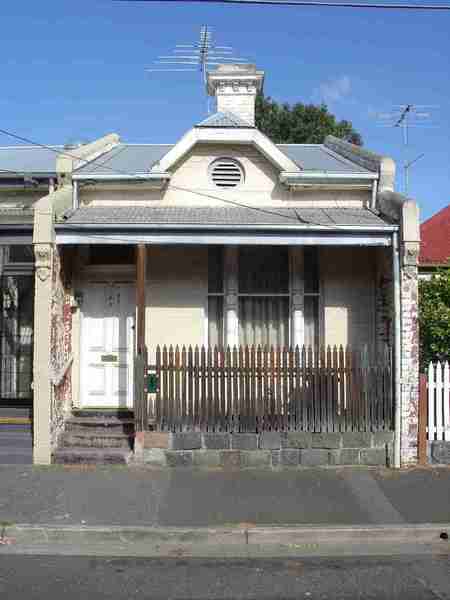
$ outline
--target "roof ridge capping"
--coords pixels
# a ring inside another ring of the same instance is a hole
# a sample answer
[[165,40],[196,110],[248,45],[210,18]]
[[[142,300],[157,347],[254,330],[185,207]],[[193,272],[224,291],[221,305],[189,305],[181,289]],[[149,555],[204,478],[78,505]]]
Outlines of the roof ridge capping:
[[120,143],[120,136],[114,133],[110,133],[98,139],[74,149],[70,149],[66,153],[63,148],[62,152],[56,157],[56,169],[57,173],[72,173],[75,169],[92,161],[112,149]]
[[395,171],[396,169],[394,160],[389,157],[382,156],[345,141],[334,136],[330,135],[325,138],[324,145],[331,150],[351,161],[371,171],[377,172],[379,175],[378,188],[380,192],[385,191],[394,191],[395,177]]

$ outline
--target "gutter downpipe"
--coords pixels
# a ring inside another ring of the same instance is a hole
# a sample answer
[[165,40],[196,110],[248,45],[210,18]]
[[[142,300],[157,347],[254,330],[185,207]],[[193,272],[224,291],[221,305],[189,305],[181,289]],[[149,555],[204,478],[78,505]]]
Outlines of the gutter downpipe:
[[78,208],[78,183],[75,179],[72,182],[72,209],[75,210]]
[[401,355],[401,325],[400,302],[400,262],[398,232],[394,232],[392,240],[393,246],[392,258],[393,262],[394,296],[394,368],[393,372],[394,376],[394,405],[395,409],[394,416],[394,445],[393,458],[394,468],[400,468],[401,464],[400,456],[401,450]]
[[378,187],[378,180],[374,179],[372,183],[372,189],[371,208],[372,210],[376,210],[376,202]]

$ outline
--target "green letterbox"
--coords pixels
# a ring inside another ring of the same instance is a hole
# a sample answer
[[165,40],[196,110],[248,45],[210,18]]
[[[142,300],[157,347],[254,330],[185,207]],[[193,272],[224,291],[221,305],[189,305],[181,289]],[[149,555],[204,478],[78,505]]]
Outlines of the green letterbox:
[[158,378],[156,374],[157,373],[149,373],[147,377],[147,392],[150,393],[156,393],[158,388]]

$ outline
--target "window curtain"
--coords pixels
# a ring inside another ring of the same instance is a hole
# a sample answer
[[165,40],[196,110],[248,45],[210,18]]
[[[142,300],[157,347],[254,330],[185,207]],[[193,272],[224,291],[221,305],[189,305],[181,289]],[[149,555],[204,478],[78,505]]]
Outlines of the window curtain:
[[217,346],[222,347],[224,342],[223,329],[223,296],[208,296],[208,346]]
[[287,248],[260,247],[240,248],[239,259],[239,343],[243,345],[255,345],[281,347],[289,345],[289,297],[276,295],[289,293],[289,256]]
[[239,343],[243,345],[255,345],[281,347],[288,346],[289,342],[289,297],[241,297],[239,301]]
[[317,347],[319,344],[319,296],[305,296],[304,301],[304,319],[305,343],[306,347]]

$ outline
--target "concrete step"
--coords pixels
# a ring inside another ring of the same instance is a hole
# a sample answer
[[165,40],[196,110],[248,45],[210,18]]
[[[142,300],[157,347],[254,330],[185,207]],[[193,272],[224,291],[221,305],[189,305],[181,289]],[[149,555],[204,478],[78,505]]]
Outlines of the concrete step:
[[114,448],[94,449],[82,447],[73,447],[62,449],[58,448],[53,455],[52,460],[53,464],[93,464],[97,465],[102,464],[127,464],[127,459],[130,453],[130,450]]
[[67,432],[80,433],[88,433],[91,435],[114,434],[122,433],[123,434],[130,435],[134,434],[134,421],[130,419],[123,419],[115,417],[82,417],[72,416],[65,422],[65,429]]
[[63,448],[77,447],[90,448],[96,448],[100,449],[107,448],[119,448],[131,450],[133,448],[134,436],[128,434],[111,432],[108,430],[99,433],[95,431],[85,430],[87,431],[66,431],[60,436],[59,445]]

